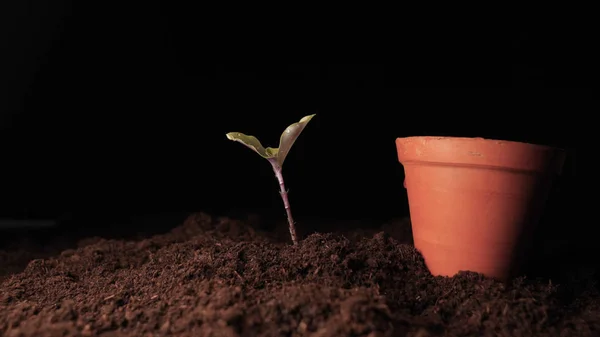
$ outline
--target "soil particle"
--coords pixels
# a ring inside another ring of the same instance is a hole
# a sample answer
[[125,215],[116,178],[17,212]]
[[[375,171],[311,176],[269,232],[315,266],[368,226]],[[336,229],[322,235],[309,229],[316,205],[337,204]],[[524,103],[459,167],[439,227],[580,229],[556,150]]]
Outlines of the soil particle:
[[[597,285],[592,282],[595,270],[581,272],[565,284],[555,284],[548,280],[517,279],[510,283],[501,283],[470,272],[461,273],[453,278],[434,277],[429,274],[420,255],[409,242],[410,238],[399,238],[397,234],[411,232],[402,230],[390,237],[389,231],[344,233],[310,234],[296,247],[274,236],[256,231],[245,222],[198,213],[191,216],[180,226],[167,233],[139,241],[92,238],[81,242],[76,249],[65,250],[53,257],[32,260],[23,271],[10,274],[0,282],[0,335],[9,337],[26,336],[391,336],[600,336],[600,296]],[[11,252],[4,252],[7,262]]]

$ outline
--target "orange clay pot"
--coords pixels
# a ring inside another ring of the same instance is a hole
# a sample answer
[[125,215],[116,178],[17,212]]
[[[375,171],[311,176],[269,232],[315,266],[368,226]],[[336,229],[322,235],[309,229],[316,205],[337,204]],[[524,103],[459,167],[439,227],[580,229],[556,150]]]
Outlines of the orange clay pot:
[[432,275],[452,276],[461,271],[473,271],[498,279],[507,279],[517,272],[529,235],[540,216],[553,180],[561,171],[565,156],[564,150],[550,147],[516,142],[474,138],[432,137],[410,137],[396,139],[398,159],[405,169],[405,187],[407,191],[415,247],[421,252]]

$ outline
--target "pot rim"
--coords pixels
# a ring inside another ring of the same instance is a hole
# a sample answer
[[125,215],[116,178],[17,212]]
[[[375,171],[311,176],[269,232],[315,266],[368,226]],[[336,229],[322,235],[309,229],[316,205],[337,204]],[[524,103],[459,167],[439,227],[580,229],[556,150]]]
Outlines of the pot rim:
[[532,172],[554,171],[554,173],[561,174],[567,152],[563,148],[522,142],[478,137],[426,136],[396,137],[396,144],[398,159],[403,165],[421,163],[441,165],[465,166],[504,169],[515,171]]
[[397,139],[407,140],[411,139],[442,140],[450,140],[473,141],[481,141],[498,143],[518,145],[524,145],[529,146],[536,147],[549,150],[550,149],[554,151],[567,151],[563,148],[554,146],[526,142],[516,141],[512,141],[500,139],[493,138],[473,137],[446,136],[409,136],[407,137],[398,137]]

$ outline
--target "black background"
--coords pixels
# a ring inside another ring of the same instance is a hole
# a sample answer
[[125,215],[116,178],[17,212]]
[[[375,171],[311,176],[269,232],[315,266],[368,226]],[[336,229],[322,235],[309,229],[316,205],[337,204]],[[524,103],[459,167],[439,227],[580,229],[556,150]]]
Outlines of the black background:
[[303,116],[317,113],[295,144],[283,168],[294,212],[299,218],[315,216],[340,219],[386,219],[407,214],[407,199],[402,186],[403,170],[396,157],[394,141],[396,137],[423,135],[478,136],[559,146],[569,150],[568,162],[549,209],[551,219],[569,220],[575,210],[574,195],[576,138],[583,114],[599,111],[592,103],[590,85],[573,64],[564,65],[557,50],[577,47],[574,38],[554,27],[526,27],[486,35],[488,51],[479,35],[460,43],[437,36],[443,47],[423,49],[430,41],[427,31],[413,36],[415,48],[403,39],[403,50],[420,50],[426,57],[405,51],[386,59],[359,52],[345,56],[383,62],[370,64],[333,63],[321,64],[287,63],[329,55],[301,48],[271,53],[265,45],[277,50],[286,37],[262,44],[241,29],[225,38],[222,28],[200,23],[210,14],[198,18],[192,9],[146,1],[145,6],[83,7],[64,1],[28,3],[24,1],[3,12],[2,28],[7,34],[2,64],[1,123],[2,183],[0,216],[15,218],[59,218],[68,214],[94,219],[153,213],[206,211],[222,214],[249,211],[285,217],[276,182],[268,162],[224,136],[230,130],[256,135],[267,146],[275,146],[283,129]]

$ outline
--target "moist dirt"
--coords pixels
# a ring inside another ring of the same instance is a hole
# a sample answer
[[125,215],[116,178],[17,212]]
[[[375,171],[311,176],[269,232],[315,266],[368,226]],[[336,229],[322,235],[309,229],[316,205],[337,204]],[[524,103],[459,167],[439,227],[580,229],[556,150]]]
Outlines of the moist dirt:
[[545,279],[518,278],[507,284],[474,273],[464,272],[452,278],[430,276],[421,256],[411,244],[409,220],[400,220],[385,224],[376,230],[352,230],[307,234],[297,246],[291,245],[284,231],[267,233],[256,230],[251,221],[211,216],[204,213],[195,213],[169,232],[142,239],[107,239],[94,237],[79,241],[77,246],[38,258],[21,249],[0,251],[0,336],[363,336],[600,336],[600,294],[594,280],[596,270],[580,270],[562,282]]

